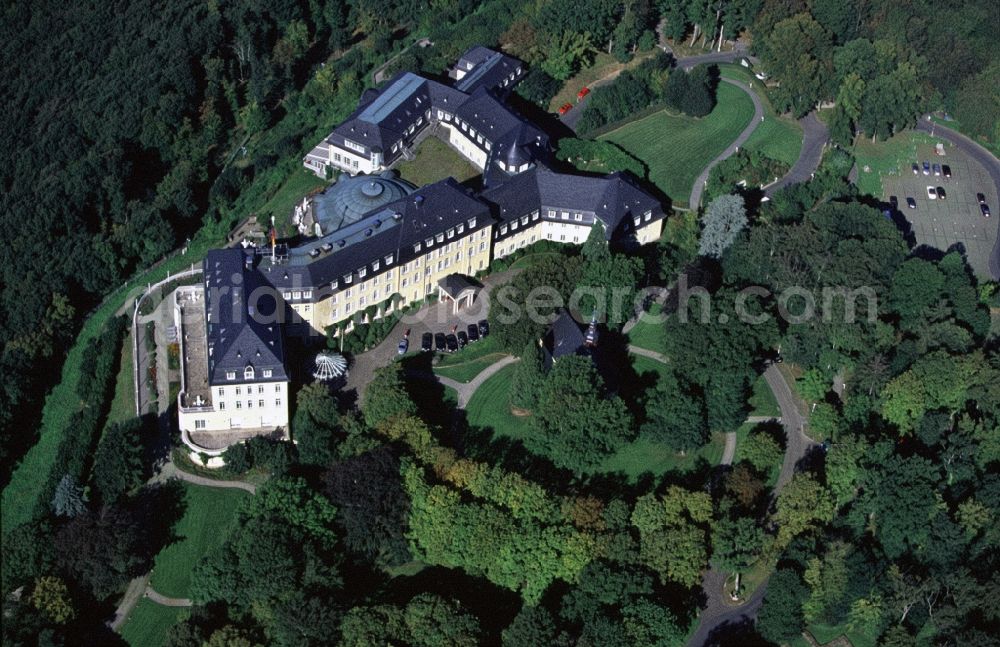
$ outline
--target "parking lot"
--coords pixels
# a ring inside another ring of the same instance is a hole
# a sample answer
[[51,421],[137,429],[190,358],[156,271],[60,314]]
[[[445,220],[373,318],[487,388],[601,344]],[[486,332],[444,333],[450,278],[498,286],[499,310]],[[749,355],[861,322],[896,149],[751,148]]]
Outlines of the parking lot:
[[[963,244],[970,265],[979,277],[989,278],[988,261],[998,234],[998,212],[1000,208],[995,186],[986,170],[980,164],[952,145],[945,143],[945,156],[938,156],[932,145],[920,144],[917,149],[919,159],[906,161],[899,174],[883,176],[884,200],[896,195],[901,214],[910,224],[917,243],[945,250],[957,243]],[[922,174],[923,161],[950,166],[952,178]],[[926,186],[944,187],[947,199],[929,200]],[[989,218],[983,217],[976,197],[976,193],[983,193],[993,215]],[[909,166],[914,162],[921,164],[921,169],[915,176]],[[916,209],[907,208],[906,197],[912,197],[916,203]]]

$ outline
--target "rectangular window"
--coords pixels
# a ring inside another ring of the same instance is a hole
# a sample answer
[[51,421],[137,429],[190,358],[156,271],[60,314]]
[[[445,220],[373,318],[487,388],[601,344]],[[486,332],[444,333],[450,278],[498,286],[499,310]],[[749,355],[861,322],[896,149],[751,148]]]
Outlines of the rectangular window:
[[206,427],[206,423],[204,419],[200,419],[195,421],[195,429],[203,429]]
[[311,299],[313,295],[312,291],[308,290],[303,292],[303,298],[306,299]]
[[272,377],[273,373],[273,369],[263,369],[263,376],[264,378],[268,378]]
[[219,404],[219,410],[225,410],[225,402],[220,401]]
[[277,398],[275,401],[275,406],[280,407],[282,402],[280,398]]
[[242,407],[242,401],[237,400],[235,403],[236,410],[237,409],[241,409]]
[[261,398],[258,402],[259,409],[260,408],[264,408],[265,406],[265,401],[262,399]]
[[290,300],[292,298],[292,294],[290,291],[286,291],[282,293],[283,298],[286,300]]
[[236,375],[234,371],[228,371],[226,374],[226,379],[229,380],[235,380]]
[[276,384],[275,387],[275,393],[280,393],[281,391],[282,385],[280,384]]
[[363,278],[365,277],[367,273],[367,269],[365,268],[360,268],[358,271],[359,278]]
[[220,398],[225,396],[225,392],[224,388],[219,388],[218,391],[218,395]]
[[258,388],[258,393],[264,393],[264,387],[263,385],[259,385]]
[[249,409],[253,408],[253,402],[252,400],[248,400],[247,403],[247,408]]
[[235,392],[236,395],[241,395],[242,392],[241,387],[236,387]]
[[373,273],[378,271],[380,267],[380,262],[376,261],[372,263],[372,269]]
[[578,213],[576,213],[575,216],[575,220],[578,221],[582,221],[583,217],[582,214]]

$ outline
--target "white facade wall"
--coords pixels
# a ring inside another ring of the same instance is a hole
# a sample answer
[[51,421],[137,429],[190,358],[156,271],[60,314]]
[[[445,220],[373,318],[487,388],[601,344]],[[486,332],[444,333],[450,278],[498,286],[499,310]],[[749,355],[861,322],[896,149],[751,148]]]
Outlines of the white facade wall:
[[280,427],[287,428],[289,423],[288,409],[289,385],[287,381],[218,386],[212,386],[211,405],[201,407],[181,407],[181,396],[178,397],[179,427],[183,430],[198,432],[227,431],[237,429],[272,429]]
[[493,145],[479,133],[472,135],[473,129],[467,127],[464,131],[453,123],[441,122],[440,126],[448,133],[448,141],[471,163],[481,170],[485,168],[487,161],[487,152],[483,149],[488,144]]
[[371,174],[381,170],[381,166],[373,163],[371,159],[358,152],[353,152],[332,144],[328,144],[329,154],[328,158],[330,165],[339,170],[348,172],[349,174],[354,175],[361,173]]

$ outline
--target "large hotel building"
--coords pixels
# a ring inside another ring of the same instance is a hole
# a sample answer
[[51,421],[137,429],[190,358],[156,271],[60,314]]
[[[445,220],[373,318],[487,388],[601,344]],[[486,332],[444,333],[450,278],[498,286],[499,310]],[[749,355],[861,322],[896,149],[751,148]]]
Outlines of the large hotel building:
[[[326,327],[340,323],[346,331],[375,307],[375,317],[435,294],[451,275],[472,275],[487,268],[490,262],[540,240],[582,244],[594,226],[601,226],[608,241],[639,245],[658,240],[664,215],[661,203],[623,173],[599,177],[557,173],[546,166],[550,151],[547,135],[508,107],[504,100],[524,72],[520,60],[477,46],[463,55],[451,73],[451,86],[407,72],[397,75],[382,90],[366,90],[356,111],[303,159],[305,167],[324,177],[332,168],[342,172],[335,185],[297,205],[293,221],[304,235],[305,243],[237,247],[210,251],[204,262],[203,286],[178,290],[174,312],[182,336],[182,390],[178,397],[180,429],[200,446],[218,446],[242,437],[288,429],[288,377],[283,350],[283,335],[325,334]],[[483,189],[476,192],[450,178],[418,188],[402,180],[389,168],[402,159],[412,159],[414,149],[426,136],[438,136],[483,172]]]

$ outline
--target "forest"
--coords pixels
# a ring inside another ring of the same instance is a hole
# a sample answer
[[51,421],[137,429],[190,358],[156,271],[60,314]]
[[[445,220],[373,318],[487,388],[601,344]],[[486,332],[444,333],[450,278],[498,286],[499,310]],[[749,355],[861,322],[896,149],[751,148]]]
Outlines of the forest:
[[[513,281],[514,297],[543,282],[566,294],[578,287],[644,286],[687,276],[711,292],[717,313],[733,314],[740,289],[761,283],[775,295],[787,286],[873,288],[878,304],[873,321],[850,325],[815,319],[790,324],[773,295],[750,302],[770,323],[663,324],[670,365],[654,387],[631,368],[618,324],[602,331],[612,371],[575,358],[547,370],[534,352],[543,327],[492,325],[501,349],[521,358],[508,404],[530,414],[530,441],[498,446],[436,393],[413,384],[398,367],[382,371],[360,404],[311,385],[299,390],[293,424],[297,445],[256,440],[226,452],[233,475],[264,474],[268,481],[240,505],[234,529],[194,568],[191,615],[168,631],[166,645],[346,644],[681,645],[697,623],[703,571],[712,568],[768,580],[756,627],[733,627],[732,644],[786,643],[814,623],[849,627],[879,645],[997,645],[1000,542],[1000,355],[988,308],[997,305],[996,285],[976,282],[960,253],[910,249],[902,235],[847,181],[851,154],[834,147],[811,182],[784,188],[765,204],[753,193],[726,194],[732,183],[720,171],[702,221],[673,217],[661,242],[639,252],[588,243],[548,258]],[[44,400],[85,317],[107,294],[192,239],[221,243],[230,227],[264,202],[300,163],[300,156],[353,106],[376,68],[418,35],[430,35],[435,47],[408,49],[389,66],[438,74],[471,44],[499,45],[534,65],[524,102],[542,103],[600,50],[626,61],[662,20],[667,37],[692,44],[745,31],[768,72],[780,82],[779,107],[801,115],[819,101],[837,99],[834,138],[887,137],[930,109],[946,109],[972,135],[997,142],[995,29],[1000,8],[986,0],[945,8],[928,2],[752,0],[710,3],[628,2],[311,2],[33,3],[5,8],[2,219],[6,234],[1,303],[0,484],[36,439]],[[130,579],[147,573],[184,509],[177,483],[147,484],[156,454],[144,444],[146,420],[104,426],[123,324],[114,318],[86,355],[75,432],[59,444],[58,469],[45,477],[48,496],[23,525],[3,528],[4,644],[120,644],[105,624]],[[736,430],[747,417],[753,381],[779,355],[783,360],[802,368],[794,387],[810,408],[811,432],[823,441],[777,495],[769,472],[781,458],[783,440],[766,425],[752,430],[735,465],[629,480],[593,471],[610,453],[639,437],[684,452],[704,446],[712,430]],[[568,156],[595,147],[571,143]],[[631,313],[606,313],[620,324]]]

